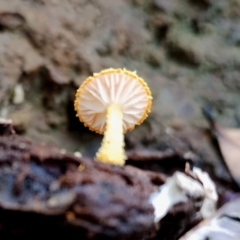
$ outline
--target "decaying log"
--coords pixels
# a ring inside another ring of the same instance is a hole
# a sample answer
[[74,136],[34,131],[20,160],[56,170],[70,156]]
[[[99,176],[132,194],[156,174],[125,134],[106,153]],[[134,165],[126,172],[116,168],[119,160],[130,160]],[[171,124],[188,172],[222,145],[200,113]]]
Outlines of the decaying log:
[[[10,121],[0,120],[0,239],[40,239],[52,237],[87,239],[134,239],[138,240],[151,239],[158,233],[162,239],[175,239],[184,232],[188,225],[192,223],[195,213],[199,210],[192,200],[183,203],[172,208],[167,216],[161,220],[160,224],[154,223],[154,209],[149,200],[150,195],[166,182],[166,176],[161,174],[139,169],[132,166],[113,166],[97,162],[93,160],[64,153],[56,147],[42,144],[35,145],[30,141],[15,134]],[[169,227],[176,230],[169,233]]]
[[99,237],[119,239],[140,239],[151,234],[155,230],[154,223],[154,209],[147,199],[156,187],[164,183],[164,177],[158,174],[144,172],[130,166],[124,167],[112,166],[96,162],[91,159],[79,158],[69,154],[65,154],[55,147],[43,145],[34,145],[29,141],[15,134],[9,122],[5,121],[0,124],[1,133],[0,140],[0,236],[2,240],[5,235],[8,239],[18,232],[24,233],[26,238],[40,238],[52,233],[58,236],[71,233],[69,229],[74,229],[78,236],[93,237]]

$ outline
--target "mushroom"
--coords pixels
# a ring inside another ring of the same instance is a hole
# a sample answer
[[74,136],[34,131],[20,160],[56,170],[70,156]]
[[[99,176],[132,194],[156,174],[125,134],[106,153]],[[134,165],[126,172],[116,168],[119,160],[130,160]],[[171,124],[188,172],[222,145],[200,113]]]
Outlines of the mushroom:
[[140,125],[145,119],[150,111],[152,103],[152,98],[151,93],[147,85],[142,78],[138,77],[135,72],[131,72],[124,69],[106,69],[88,78],[84,81],[77,91],[74,107],[81,122],[91,130],[104,135],[102,144],[96,155],[96,160],[106,163],[118,165],[124,165],[126,158],[124,150],[124,133],[130,130],[134,129],[135,125]]

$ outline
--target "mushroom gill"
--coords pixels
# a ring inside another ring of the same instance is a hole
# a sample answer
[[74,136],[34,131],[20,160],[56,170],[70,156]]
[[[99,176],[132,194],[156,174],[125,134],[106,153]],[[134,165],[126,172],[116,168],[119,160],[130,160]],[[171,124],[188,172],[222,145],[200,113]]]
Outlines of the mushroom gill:
[[147,85],[142,78],[138,77],[135,72],[131,72],[124,69],[106,69],[86,79],[77,91],[74,107],[81,122],[91,130],[104,135],[102,144],[96,156],[96,160],[106,163],[120,165],[124,165],[126,158],[124,147],[124,137],[123,133],[134,128],[136,125],[140,125],[145,119],[150,111],[152,103],[152,98],[151,93]]

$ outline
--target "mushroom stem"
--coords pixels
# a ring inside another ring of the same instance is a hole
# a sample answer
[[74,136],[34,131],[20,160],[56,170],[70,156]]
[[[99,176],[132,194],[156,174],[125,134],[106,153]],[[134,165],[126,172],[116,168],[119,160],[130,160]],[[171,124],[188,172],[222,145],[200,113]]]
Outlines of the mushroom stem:
[[124,165],[126,158],[126,156],[124,150],[124,144],[123,123],[123,114],[120,106],[116,104],[110,104],[107,109],[106,122],[106,126],[103,139],[102,144],[99,150],[96,155],[96,159],[101,162],[111,164],[120,165]]

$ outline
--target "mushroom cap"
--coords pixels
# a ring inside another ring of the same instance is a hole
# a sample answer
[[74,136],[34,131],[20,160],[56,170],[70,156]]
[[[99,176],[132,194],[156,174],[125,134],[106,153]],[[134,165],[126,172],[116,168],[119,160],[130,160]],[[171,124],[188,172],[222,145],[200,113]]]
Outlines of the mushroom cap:
[[123,132],[134,129],[135,125],[140,125],[145,119],[150,111],[152,103],[152,98],[150,90],[144,80],[137,76],[135,72],[131,72],[124,69],[106,69],[88,78],[84,81],[77,91],[74,107],[81,122],[91,130],[100,134],[104,133],[106,122],[106,117],[107,107],[111,104],[116,104],[120,106],[123,114]]

